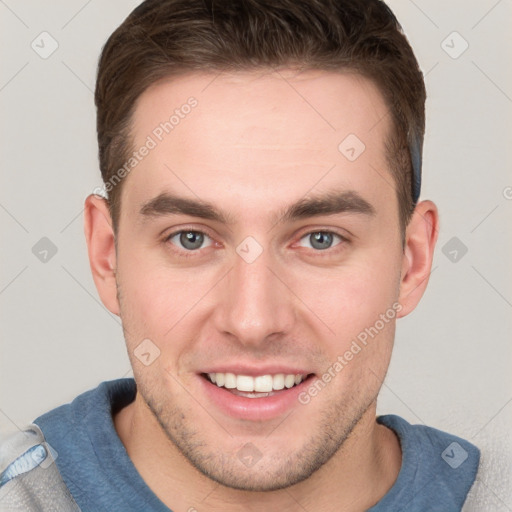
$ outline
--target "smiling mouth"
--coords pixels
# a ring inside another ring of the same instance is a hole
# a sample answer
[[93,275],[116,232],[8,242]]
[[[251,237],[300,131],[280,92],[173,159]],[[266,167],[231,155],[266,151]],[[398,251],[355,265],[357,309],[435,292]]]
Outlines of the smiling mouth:
[[235,395],[250,398],[262,398],[271,396],[288,390],[311,378],[315,374],[268,374],[254,377],[246,375],[239,375],[232,373],[219,373],[205,373],[201,374],[207,381]]

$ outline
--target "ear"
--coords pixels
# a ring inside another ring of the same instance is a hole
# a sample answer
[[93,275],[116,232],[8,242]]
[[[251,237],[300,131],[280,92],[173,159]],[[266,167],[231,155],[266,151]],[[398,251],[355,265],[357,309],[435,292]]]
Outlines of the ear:
[[91,193],[85,200],[84,221],[84,229],[88,250],[89,261],[94,281],[100,297],[106,308],[111,312],[118,315],[120,310],[117,298],[116,275],[116,262],[115,239],[109,210],[107,202],[103,197]]
[[404,252],[402,262],[399,302],[402,308],[397,317],[403,317],[414,310],[423,295],[428,283],[431,270],[434,250],[438,235],[439,225],[439,218],[436,205],[431,201],[422,201],[416,206],[406,231],[406,236]]

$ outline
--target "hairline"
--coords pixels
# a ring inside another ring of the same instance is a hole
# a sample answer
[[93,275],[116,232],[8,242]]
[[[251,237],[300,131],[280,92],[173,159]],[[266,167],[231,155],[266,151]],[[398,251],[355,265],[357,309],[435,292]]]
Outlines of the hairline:
[[[313,71],[354,75],[371,83],[377,90],[387,111],[386,117],[390,117],[384,140],[385,159],[387,166],[386,170],[391,174],[398,208],[399,226],[403,247],[405,243],[405,231],[411,216],[410,212],[403,217],[398,184],[399,171],[394,170],[398,160],[393,150],[400,138],[399,131],[389,100],[384,92],[383,88],[376,79],[358,65],[340,65],[335,68],[310,65],[297,66],[292,64],[284,64],[280,66],[250,66],[238,69],[225,69],[221,67],[193,68],[188,66],[174,69],[157,78],[141,91],[135,100],[125,120],[124,126],[117,135],[122,138],[124,149],[121,160],[127,161],[130,153],[135,151],[136,147],[134,129],[134,118],[142,96],[150,89],[162,83],[185,77],[203,74],[219,74],[225,72],[234,75],[268,70],[285,69],[300,69],[299,73]],[[112,219],[114,235],[118,235],[121,213],[121,198],[126,175],[116,186],[115,201],[113,205],[108,197],[107,202]],[[412,169],[409,165],[408,173],[412,181]]]

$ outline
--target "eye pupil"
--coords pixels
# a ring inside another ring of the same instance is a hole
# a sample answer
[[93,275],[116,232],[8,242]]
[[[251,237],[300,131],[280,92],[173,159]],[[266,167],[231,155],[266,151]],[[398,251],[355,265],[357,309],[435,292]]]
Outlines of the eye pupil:
[[332,234],[324,232],[318,232],[316,233],[311,233],[310,238],[311,246],[316,249],[323,250],[328,249],[332,244],[333,238]]
[[192,250],[200,248],[204,241],[204,235],[201,233],[193,231],[189,231],[187,232],[182,232],[180,235],[180,242],[184,248]]

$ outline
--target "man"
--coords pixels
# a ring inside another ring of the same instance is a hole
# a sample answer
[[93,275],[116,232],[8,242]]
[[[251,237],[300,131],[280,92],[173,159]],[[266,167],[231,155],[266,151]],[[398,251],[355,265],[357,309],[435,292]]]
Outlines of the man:
[[396,19],[384,3],[378,0],[252,1],[147,0],[111,35],[100,57],[96,93],[100,166],[108,198],[90,194],[85,203],[85,230],[92,273],[103,305],[120,317],[135,378],[107,382],[35,420],[33,427],[7,445],[10,460],[0,478],[2,504],[37,510],[252,511],[378,511],[461,510],[475,478],[479,461],[479,449],[459,438],[426,426],[413,426],[395,415],[376,417],[376,401],[390,361],[396,320],[414,310],[427,286],[438,229],[437,208],[431,201],[419,201],[425,94],[423,76]]

